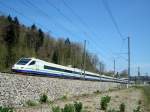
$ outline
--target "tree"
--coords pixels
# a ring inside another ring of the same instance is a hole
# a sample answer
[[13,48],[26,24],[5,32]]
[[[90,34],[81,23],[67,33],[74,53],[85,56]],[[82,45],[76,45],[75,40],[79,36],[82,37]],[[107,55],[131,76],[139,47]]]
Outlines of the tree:
[[8,47],[12,47],[10,46],[14,45],[15,41],[16,36],[15,38],[15,31],[14,26],[15,25],[11,24],[9,25],[5,28],[6,33],[4,39],[5,42]]
[[71,43],[68,37],[65,41],[65,45],[70,45]]
[[58,64],[58,54],[57,50],[55,50],[53,55],[52,60],[53,63]]
[[19,25],[19,22],[17,17],[14,17],[14,23],[17,25]]
[[127,78],[128,76],[128,72],[125,68],[125,70],[123,70],[119,73],[120,77],[122,77]]
[[31,30],[36,30],[36,25],[34,23],[31,27]]
[[38,38],[37,46],[41,47],[43,45],[44,35],[43,31],[40,29],[38,30],[38,34],[39,40]]
[[17,17],[15,17],[14,20],[14,24],[13,24],[15,32],[15,44],[18,43],[19,38],[20,34],[20,25]]
[[12,65],[13,62],[14,64],[15,58],[15,52],[12,51],[12,48],[17,44],[19,36],[18,37],[19,33],[18,31],[17,33],[16,26],[11,22],[5,29],[6,33],[4,37],[4,41],[6,45],[7,49],[6,61],[5,59],[6,63],[5,61],[6,67],[8,67]]
[[7,18],[9,22],[12,22],[12,18],[9,14]]

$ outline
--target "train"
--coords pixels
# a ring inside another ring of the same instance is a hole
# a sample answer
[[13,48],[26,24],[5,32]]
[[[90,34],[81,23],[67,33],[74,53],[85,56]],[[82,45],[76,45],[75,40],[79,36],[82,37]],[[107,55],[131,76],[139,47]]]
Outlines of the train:
[[31,57],[33,58],[22,58],[12,66],[12,71],[16,73],[20,73],[27,74],[37,75],[49,77],[57,77],[61,78],[76,79],[82,80],[99,81],[111,82],[122,83],[126,83],[129,81],[126,79],[116,78],[108,76],[97,74],[99,73],[88,72],[90,71],[85,71],[81,69],[77,68],[74,68],[70,66],[65,66],[48,62],[35,58]]

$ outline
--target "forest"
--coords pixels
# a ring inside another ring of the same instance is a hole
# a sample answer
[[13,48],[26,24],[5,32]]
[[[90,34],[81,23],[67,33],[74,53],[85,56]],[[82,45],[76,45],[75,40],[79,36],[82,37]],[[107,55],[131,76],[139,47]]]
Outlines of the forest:
[[[84,52],[84,50],[83,43],[75,42],[71,41],[70,38],[65,37],[61,38],[56,38],[49,34],[45,32],[40,28],[38,28],[34,23],[31,27],[26,26],[19,22],[18,18],[16,17],[11,17],[10,15],[6,16],[1,15],[0,18],[0,67],[0,71],[3,72],[8,72],[10,71],[13,64],[19,59],[23,57],[33,57],[41,59],[50,62],[63,65],[68,66],[68,65],[73,67],[83,69],[83,57],[85,52],[86,57],[85,60],[85,69],[89,71],[94,72],[100,73],[104,72],[104,63],[102,63],[99,59],[97,55],[91,53],[87,50]],[[101,67],[98,66],[101,64]]]

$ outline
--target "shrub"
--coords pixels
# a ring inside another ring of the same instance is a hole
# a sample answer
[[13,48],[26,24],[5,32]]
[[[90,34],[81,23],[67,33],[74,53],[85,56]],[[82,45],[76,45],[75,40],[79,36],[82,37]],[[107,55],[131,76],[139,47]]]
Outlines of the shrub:
[[64,108],[60,109],[63,111],[61,112],[75,112],[74,105],[70,104],[66,104]]
[[57,107],[52,107],[52,112],[61,112],[61,110],[59,106],[55,106]]
[[59,106],[53,107],[52,108],[52,112],[82,112],[82,107],[83,107],[81,102],[74,102],[74,104],[66,104],[63,109],[62,107],[61,110]]
[[141,112],[141,107],[139,106],[137,106],[137,108],[132,111],[134,112]]
[[29,100],[25,103],[29,106],[36,106],[37,104],[35,101]]
[[105,96],[101,98],[101,104],[100,102],[101,108],[102,110],[106,110],[107,108],[107,106],[110,101],[111,97],[109,96]]
[[40,96],[40,102],[42,103],[46,103],[48,100],[48,96],[45,94],[44,94]]
[[0,106],[0,112],[13,112],[13,108],[5,107]]
[[74,104],[75,112],[81,112],[82,110],[83,105],[82,104],[81,102],[74,102]]
[[120,112],[125,112],[125,104],[123,103],[121,103],[119,108],[120,110]]

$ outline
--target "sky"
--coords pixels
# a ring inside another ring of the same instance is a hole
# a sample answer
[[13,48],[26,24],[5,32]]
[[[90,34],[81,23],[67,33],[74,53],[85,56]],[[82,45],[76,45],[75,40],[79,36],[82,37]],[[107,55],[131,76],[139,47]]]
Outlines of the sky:
[[130,37],[131,42],[131,75],[137,75],[137,69],[139,65],[142,75],[146,73],[150,74],[150,53],[149,51],[150,47],[149,43],[150,43],[150,0],[0,0],[0,13],[6,15],[10,14],[13,17],[17,16],[20,22],[21,23],[27,26],[31,26],[32,24],[36,24],[39,29],[40,27],[43,31],[48,33],[56,38],[67,37],[72,41],[78,42],[83,44],[85,39],[87,43],[86,48],[90,53],[98,55],[99,59],[104,62],[107,70],[113,70],[113,60],[116,59],[116,71],[121,71],[127,69],[128,65],[127,61],[128,57],[127,58],[128,44],[127,37]]

